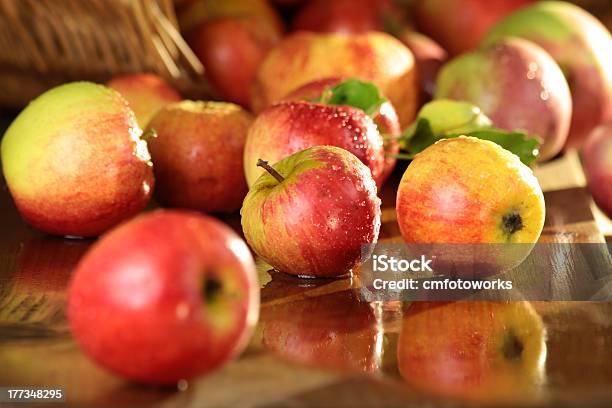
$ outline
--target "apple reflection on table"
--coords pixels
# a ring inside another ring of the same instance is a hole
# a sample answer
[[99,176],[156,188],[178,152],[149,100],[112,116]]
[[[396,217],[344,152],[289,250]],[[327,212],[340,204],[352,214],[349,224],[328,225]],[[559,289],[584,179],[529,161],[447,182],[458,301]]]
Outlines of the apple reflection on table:
[[[268,305],[262,305],[260,324],[262,328],[263,346],[287,361],[319,368],[336,370],[342,372],[357,372],[374,373],[380,369],[383,339],[383,330],[378,318],[377,305],[360,301],[358,292],[352,288],[338,292],[309,297],[306,288],[296,297],[295,286],[280,284],[274,280],[262,289],[262,298],[271,297],[280,299]],[[288,290],[288,296],[283,297],[284,289]]]
[[502,402],[506,403],[534,401],[541,395],[541,387],[545,381],[546,335],[542,319],[528,302],[505,302],[461,301],[457,302],[415,302],[404,309],[397,350],[397,359],[399,372],[404,381],[415,389],[444,398],[460,399],[480,403]]
[[[7,291],[0,295],[0,322],[19,322],[25,327],[32,328],[30,324],[46,323],[46,326],[65,329],[64,313],[65,289],[68,285],[72,271],[81,257],[87,250],[92,242],[88,240],[64,240],[49,236],[36,236],[22,242],[19,252],[13,265],[9,263]],[[44,331],[44,326],[36,327]]]

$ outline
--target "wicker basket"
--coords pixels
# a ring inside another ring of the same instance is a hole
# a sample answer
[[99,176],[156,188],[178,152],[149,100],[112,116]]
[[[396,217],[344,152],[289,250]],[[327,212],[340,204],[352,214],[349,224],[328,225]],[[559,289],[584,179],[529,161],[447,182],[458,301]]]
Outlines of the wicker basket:
[[139,72],[151,72],[163,76],[175,86],[187,97],[203,97],[212,95],[210,88],[203,76],[204,68],[179,33],[172,0],[0,0],[0,106],[20,107],[49,87],[68,81],[79,80],[105,81],[116,74]]

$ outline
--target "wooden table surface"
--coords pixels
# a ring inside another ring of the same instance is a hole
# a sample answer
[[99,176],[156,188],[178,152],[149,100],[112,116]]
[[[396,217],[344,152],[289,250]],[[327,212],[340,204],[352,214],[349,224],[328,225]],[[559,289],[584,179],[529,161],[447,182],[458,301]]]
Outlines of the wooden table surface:
[[[546,349],[538,375],[518,368],[511,377],[497,379],[494,371],[484,376],[495,379],[495,389],[483,380],[452,388],[432,381],[428,385],[400,375],[397,349],[402,340],[417,333],[405,333],[401,336],[404,305],[397,302],[367,304],[358,299],[359,277],[336,280],[303,280],[271,272],[265,263],[258,261],[262,303],[260,322],[248,349],[241,357],[210,376],[191,381],[185,390],[149,388],[131,384],[97,367],[81,353],[69,333],[64,312],[65,292],[73,267],[92,242],[49,237],[26,226],[19,217],[4,184],[0,189],[0,386],[64,387],[70,404],[76,406],[242,407],[319,406],[349,407],[364,406],[461,406],[465,405],[512,406],[612,406],[612,302],[517,302],[516,307],[533,309],[546,328]],[[546,193],[547,219],[541,242],[605,242],[593,218],[590,198],[583,188],[566,188]],[[383,190],[383,212],[382,241],[399,240],[394,208],[395,191],[392,184]],[[234,216],[224,220],[239,230],[239,220]],[[441,370],[454,370],[448,366],[441,360]]]

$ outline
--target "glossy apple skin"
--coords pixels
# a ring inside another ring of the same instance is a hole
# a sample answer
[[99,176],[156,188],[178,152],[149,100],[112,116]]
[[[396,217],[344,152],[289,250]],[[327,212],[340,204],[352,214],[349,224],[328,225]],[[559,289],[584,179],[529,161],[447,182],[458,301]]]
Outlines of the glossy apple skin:
[[194,209],[205,212],[220,213],[230,213],[239,209],[248,190],[244,175],[242,158],[248,130],[253,120],[252,115],[237,105],[221,102],[201,102],[185,101],[165,107],[150,123],[149,129],[155,131],[157,136],[149,140],[149,146],[153,162],[157,185],[155,195],[160,203],[167,206]]
[[[263,346],[289,361],[314,367],[347,372],[375,373],[380,369],[382,338],[382,328],[378,326],[374,306],[369,303],[360,301],[354,289],[315,297],[308,297],[306,293],[302,298],[287,302],[282,302],[262,308],[261,322]],[[282,288],[274,288],[266,286],[262,290],[262,297],[269,291],[282,291]]]
[[[401,133],[401,128],[397,114],[392,104],[388,100],[379,106],[378,111],[371,115],[383,139],[383,143],[385,156],[385,165],[377,185],[381,186],[388,178],[395,168],[396,160],[395,155],[399,154],[400,147],[397,139]],[[331,77],[319,80],[303,85],[286,96],[283,100],[290,101],[307,101],[319,99],[323,93],[342,82],[345,78],[337,77]]]
[[149,200],[154,183],[152,166],[145,141],[140,138],[142,133],[131,110],[118,92],[104,86],[85,82],[77,82],[60,86],[46,92],[30,103],[13,122],[3,137],[1,145],[3,172],[12,196],[21,215],[32,226],[50,234],[76,236],[96,236],[122,221],[131,217],[143,209]]
[[207,77],[221,97],[225,100],[239,104],[245,107],[249,107],[251,89],[258,68],[269,51],[280,39],[279,34],[272,29],[253,18],[233,17],[227,17],[205,23],[195,29],[189,37],[189,43],[194,51],[205,67]]
[[353,34],[371,31],[384,31],[385,25],[385,11],[389,11],[392,6],[391,1],[369,0],[313,0],[308,2],[300,9],[295,18],[294,23],[294,30],[300,30],[322,32],[332,32],[346,34]]
[[329,145],[344,148],[359,158],[370,170],[375,180],[380,183],[385,164],[383,141],[372,119],[359,109],[348,106],[338,106],[315,104],[305,102],[281,102],[268,108],[258,115],[249,130],[244,152],[244,168],[248,185],[252,186],[264,170],[256,166],[259,158],[274,164],[292,154],[312,146]]
[[533,3],[533,0],[418,0],[411,3],[411,11],[418,30],[433,39],[452,55],[458,55],[477,48],[481,40],[495,23],[507,15],[526,5]]
[[414,56],[419,80],[421,95],[420,101],[421,105],[431,100],[435,92],[436,82],[437,76],[440,69],[448,60],[448,54],[443,48],[432,39],[420,33],[409,30],[405,30],[399,35],[399,39],[410,49]]
[[612,219],[612,123],[596,128],[587,139],[583,147],[582,153],[583,159],[583,165],[588,184],[588,188],[598,206]]
[[[397,216],[402,236],[406,242],[422,244],[451,243],[473,244],[482,243],[536,243],[544,225],[545,209],[543,194],[537,180],[530,169],[521,162],[518,157],[494,143],[470,137],[461,137],[441,140],[418,154],[408,167],[399,185],[396,204]],[[522,228],[508,235],[502,228],[503,216],[516,211],[522,218]]]
[[363,80],[373,82],[390,101],[396,109],[402,126],[407,126],[415,118],[418,95],[418,88],[414,60],[410,51],[398,40],[385,33],[373,32],[352,35],[326,34],[307,32],[297,32],[286,37],[268,54],[258,71],[252,94],[252,107],[257,113],[269,105],[280,100],[290,92],[307,83],[331,76],[350,77],[357,77]]
[[343,276],[361,264],[362,245],[376,243],[380,227],[380,204],[375,183],[368,168],[353,155],[344,149],[328,146],[315,146],[292,155],[275,164],[273,168],[286,179],[281,183],[269,174],[264,174],[254,183],[245,199],[241,212],[243,231],[250,247],[276,270],[297,276],[320,277]]
[[486,37],[485,43],[492,43],[506,36],[520,37],[531,41],[541,46],[552,56],[565,73],[573,97],[573,114],[569,137],[566,144],[566,148],[579,148],[585,139],[596,126],[612,119],[612,38],[609,31],[593,16],[577,6],[566,2],[552,1],[543,1],[523,9],[499,22]]
[[161,77],[153,74],[130,74],[113,77],[106,85],[116,90],[124,97],[135,114],[138,122],[142,128],[146,127],[155,114],[162,108],[168,104],[178,102],[182,100],[181,95]]
[[452,303],[438,302],[413,302],[404,313],[397,351],[398,366],[401,376],[412,386],[429,394],[483,403],[516,402],[536,398],[540,387],[544,380],[544,365],[546,357],[545,331],[542,319],[528,302],[461,301]]
[[[100,365],[117,374],[139,383],[166,385],[207,373],[236,356],[244,349],[257,319],[259,298],[255,266],[247,246],[233,231],[215,219],[190,212],[171,210],[160,210],[136,218],[110,232],[97,242],[78,265],[69,289],[68,316],[72,333],[84,352]],[[216,282],[220,285],[214,298],[207,297],[206,285]]]
[[436,98],[468,101],[480,107],[496,126],[510,131],[519,130],[525,131],[530,135],[539,137],[543,143],[540,148],[539,161],[550,159],[559,153],[567,140],[572,114],[572,101],[569,88],[561,70],[552,58],[542,49],[533,43],[520,39],[504,39],[499,42],[456,58],[447,64],[440,72],[437,83]]

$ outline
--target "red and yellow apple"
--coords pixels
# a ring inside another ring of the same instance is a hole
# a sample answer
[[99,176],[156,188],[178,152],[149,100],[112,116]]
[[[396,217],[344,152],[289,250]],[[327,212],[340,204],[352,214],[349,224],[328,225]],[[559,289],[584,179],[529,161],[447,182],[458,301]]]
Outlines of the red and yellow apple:
[[427,148],[417,155],[404,173],[398,189],[396,206],[398,223],[404,240],[409,243],[422,244],[450,243],[455,244],[504,243],[531,244],[537,241],[543,228],[545,213],[543,193],[532,171],[516,156],[493,142],[470,137],[461,136],[456,138],[444,139]]
[[[388,101],[384,101],[375,112],[370,114],[380,133],[383,139],[383,143],[385,156],[385,165],[378,183],[379,186],[383,184],[395,167],[396,161],[396,156],[399,152],[399,146],[398,139],[401,133],[401,129],[397,115],[393,105]],[[346,79],[339,77],[331,77],[311,82],[300,87],[292,92],[283,99],[285,101],[306,101],[319,100],[334,87],[342,83]]]
[[541,318],[528,302],[507,302],[461,301],[452,303],[434,302],[413,302],[404,313],[397,351],[398,368],[405,381],[413,387],[428,394],[480,403],[501,403],[510,404],[536,400],[543,382],[546,356],[545,329]]
[[570,87],[573,100],[573,115],[567,147],[579,147],[594,128],[604,122],[612,120],[612,38],[609,31],[593,16],[579,7],[566,2],[556,1],[543,1],[518,11],[496,24],[484,40],[487,45],[507,36],[520,37],[536,43],[546,50],[556,61],[564,72]]
[[72,236],[96,236],[142,210],[149,200],[154,184],[153,171],[146,143],[141,137],[142,132],[133,113],[124,98],[116,91],[101,85],[85,82],[75,82],[53,88],[32,101],[16,118],[3,137],[1,148],[3,172],[12,196],[21,215],[29,224],[50,234]]
[[149,124],[149,129],[154,130],[157,136],[149,140],[149,147],[154,165],[156,184],[155,196],[162,205],[194,209],[205,212],[220,213],[229,213],[239,209],[248,190],[243,169],[243,153],[248,130],[253,120],[251,115],[237,105],[223,102],[204,102],[185,101],[164,107]]
[[269,105],[280,100],[292,91],[303,85],[313,81],[329,77],[356,77],[362,80],[373,82],[391,102],[397,111],[402,126],[408,125],[415,117],[418,95],[418,88],[415,71],[414,59],[409,49],[398,40],[387,34],[378,32],[372,32],[354,35],[326,34],[307,32],[298,32],[286,37],[270,52],[258,70],[252,97],[252,106],[255,111],[259,112]]
[[232,102],[248,107],[250,102],[251,88],[258,69],[267,54],[280,39],[280,34],[273,28],[254,18],[240,17],[224,17],[207,22],[193,29],[188,38],[188,42],[206,69],[206,75],[215,89],[223,99]]
[[291,155],[272,166],[264,162],[258,163],[268,171],[256,180],[245,199],[241,212],[243,232],[252,250],[278,271],[305,277],[326,277],[346,275],[362,263],[364,246],[374,244],[377,240],[380,227],[380,200],[377,196],[376,185],[368,168],[356,157],[344,149],[328,146],[316,146]]
[[612,219],[612,123],[596,128],[587,139],[582,149],[583,165],[588,184],[588,188],[598,206]]
[[432,38],[453,55],[458,55],[476,48],[486,33],[500,19],[518,9],[533,2],[534,0],[417,0],[412,2],[411,11],[418,30]]
[[555,62],[543,49],[526,40],[509,38],[458,57],[443,67],[437,80],[436,98],[460,100],[471,102],[481,108],[497,127],[511,131],[520,130],[533,137],[537,137],[542,141],[539,160],[550,159],[560,152],[566,142],[572,115],[572,102],[569,88],[561,70]]
[[372,175],[377,183],[381,183],[385,165],[383,141],[372,119],[361,110],[353,107],[340,105],[327,105],[304,102],[281,102],[268,108],[258,115],[249,130],[244,152],[244,169],[248,185],[252,186],[264,171],[256,165],[260,158],[275,163],[294,153],[313,146],[328,145],[339,147],[347,150],[359,158],[370,170]]
[[130,107],[134,112],[139,124],[142,128],[146,127],[154,115],[162,108],[168,104],[181,101],[182,99],[181,95],[161,77],[153,74],[130,74],[113,77],[106,85],[118,91],[127,101]]
[[[375,373],[380,367],[383,337],[382,328],[377,321],[374,305],[360,301],[355,290],[347,290],[314,297],[305,296],[299,299],[276,303],[262,308],[261,314],[262,340],[264,346],[269,350],[289,361],[316,367],[341,371]],[[262,298],[269,289],[265,286],[262,290]]]
[[168,385],[209,372],[239,354],[247,344],[257,319],[259,305],[258,286],[254,263],[248,247],[233,231],[215,219],[185,211],[160,210],[136,218],[110,232],[94,245],[78,265],[69,288],[68,315],[72,333],[84,352],[101,366],[135,382],[160,385]]

